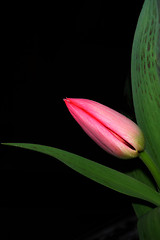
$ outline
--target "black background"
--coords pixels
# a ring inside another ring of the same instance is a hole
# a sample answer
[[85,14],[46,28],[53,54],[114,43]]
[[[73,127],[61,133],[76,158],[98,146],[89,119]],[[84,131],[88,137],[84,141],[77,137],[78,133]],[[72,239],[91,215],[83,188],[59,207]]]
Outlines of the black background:
[[[64,97],[74,97],[92,99],[125,114],[131,114],[133,110],[126,97],[125,88],[126,78],[130,79],[130,68],[132,43],[136,25],[143,1],[117,1],[74,1],[77,3],[60,2],[56,3],[20,4],[7,7],[4,15],[2,41],[1,49],[4,53],[2,69],[5,73],[1,75],[0,101],[1,113],[0,128],[1,142],[28,142],[48,145],[66,150],[83,156],[121,171],[125,171],[132,168],[136,160],[126,161],[117,159],[104,152],[84,133],[69,113],[63,101]],[[11,215],[13,221],[15,215],[23,216],[28,213],[28,216],[36,216],[30,219],[34,223],[37,219],[40,226],[45,220],[41,221],[41,215],[52,217],[52,221],[57,220],[56,225],[46,219],[48,226],[48,231],[61,233],[64,229],[66,235],[71,239],[103,222],[107,222],[125,212],[132,212],[131,202],[130,198],[117,193],[89,180],[70,169],[55,159],[41,154],[14,148],[1,146],[0,151],[1,157],[0,166],[2,174],[2,191],[1,202]],[[11,233],[16,235],[16,229]]]

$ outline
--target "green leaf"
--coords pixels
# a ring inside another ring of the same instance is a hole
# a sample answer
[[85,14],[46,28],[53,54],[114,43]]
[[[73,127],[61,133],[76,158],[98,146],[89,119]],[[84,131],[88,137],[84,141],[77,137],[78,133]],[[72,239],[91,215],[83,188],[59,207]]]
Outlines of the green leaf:
[[138,124],[142,130],[144,134],[146,143],[146,150],[157,165],[160,169],[160,0],[145,0],[138,22],[134,38],[132,52],[131,72],[132,78],[132,82],[133,98],[136,117]]
[[[132,52],[131,73],[132,81],[132,85],[133,99],[136,117],[138,124],[142,130],[144,134],[146,143],[146,149],[159,168],[160,168],[160,138],[159,140],[160,132],[160,0],[145,0],[138,22],[134,38]],[[139,169],[134,175],[135,178],[140,180],[148,185],[152,185],[151,179],[148,178],[144,169]],[[134,204],[134,208],[138,217],[142,215],[151,210],[151,207],[146,206],[141,203]]]
[[[138,180],[149,186],[155,190],[155,187],[153,183],[147,173],[144,173],[141,169],[137,169],[129,173],[128,174]],[[139,201],[134,201],[132,204],[135,212],[138,218],[145,214],[154,208],[154,206],[138,200]]]
[[141,217],[138,222],[138,229],[140,240],[159,240],[160,238],[160,209],[159,207],[152,210],[147,214]]
[[137,180],[127,175],[102,165],[95,162],[69,152],[55,148],[47,146],[34,144],[20,143],[5,143],[5,145],[8,145],[32,150],[46,154],[58,159],[59,160],[71,168],[83,175],[103,185],[119,192],[127,195],[145,200],[154,204],[158,206],[160,205],[160,194],[151,188]]

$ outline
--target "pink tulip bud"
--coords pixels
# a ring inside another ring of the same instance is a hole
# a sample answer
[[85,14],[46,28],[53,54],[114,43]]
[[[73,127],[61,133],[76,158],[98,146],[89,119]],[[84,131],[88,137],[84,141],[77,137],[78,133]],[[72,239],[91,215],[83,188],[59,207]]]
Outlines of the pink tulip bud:
[[138,126],[132,121],[123,115],[108,107],[94,101],[86,99],[66,98],[64,100],[68,109],[72,115],[86,133],[101,147],[107,152],[120,158],[126,159],[131,158],[137,157],[140,152],[144,150],[144,137],[142,132]]

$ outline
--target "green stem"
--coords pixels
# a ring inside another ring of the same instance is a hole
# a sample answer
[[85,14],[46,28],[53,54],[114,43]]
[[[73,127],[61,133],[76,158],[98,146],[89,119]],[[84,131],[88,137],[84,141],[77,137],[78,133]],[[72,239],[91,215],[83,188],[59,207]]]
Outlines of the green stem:
[[148,153],[144,151],[140,153],[139,156],[139,157],[147,167],[151,173],[153,177],[157,184],[159,191],[160,189],[160,170],[155,163],[148,154]]

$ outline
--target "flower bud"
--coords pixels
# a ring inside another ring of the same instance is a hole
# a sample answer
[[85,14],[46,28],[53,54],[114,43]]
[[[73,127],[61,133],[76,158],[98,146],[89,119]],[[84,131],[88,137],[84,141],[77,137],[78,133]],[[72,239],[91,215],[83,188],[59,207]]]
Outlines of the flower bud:
[[127,159],[137,157],[140,152],[144,150],[144,137],[142,132],[138,126],[132,121],[128,118],[116,111],[108,107],[94,101],[86,99],[66,98],[64,100],[67,107],[70,112],[74,118],[79,124],[82,128],[96,143],[106,151],[111,154],[115,156],[120,158]]

